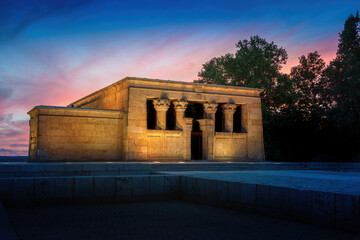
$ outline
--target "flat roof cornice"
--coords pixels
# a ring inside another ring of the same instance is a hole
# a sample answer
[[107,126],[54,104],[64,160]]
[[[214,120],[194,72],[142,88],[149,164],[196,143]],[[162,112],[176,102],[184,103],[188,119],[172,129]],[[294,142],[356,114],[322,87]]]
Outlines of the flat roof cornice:
[[172,85],[179,85],[179,84],[187,86],[193,86],[204,87],[210,89],[218,89],[238,91],[249,91],[256,92],[257,97],[263,90],[263,89],[256,88],[242,87],[233,86],[221,85],[210,84],[198,83],[194,83],[178,81],[167,80],[155,79],[146,78],[134,77],[130,77],[128,76],[124,78],[99,90],[92,93],[69,104],[68,106],[87,100],[89,98],[97,98],[95,97],[100,96],[104,93],[103,91],[113,86],[115,86],[122,83],[128,82],[130,86],[131,85],[135,83],[130,84],[131,82],[136,81],[143,81],[149,83],[149,86],[152,82],[156,83],[160,83],[158,84],[164,83]]

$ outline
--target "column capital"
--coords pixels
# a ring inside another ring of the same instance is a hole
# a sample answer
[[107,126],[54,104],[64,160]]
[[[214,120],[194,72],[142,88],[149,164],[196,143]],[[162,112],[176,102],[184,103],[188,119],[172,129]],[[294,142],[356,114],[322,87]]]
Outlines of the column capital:
[[154,107],[157,112],[163,111],[167,111],[170,105],[170,101],[167,99],[156,99],[154,100],[153,101]]
[[228,103],[229,104],[225,104],[221,107],[223,108],[223,113],[226,114],[234,114],[236,110],[237,106],[236,104]]
[[210,119],[215,119],[215,114],[217,110],[217,105],[219,105],[215,102],[211,102],[209,103],[205,103],[203,104],[204,108],[204,112],[205,110],[207,117],[205,118]]
[[205,112],[209,114],[211,114],[216,113],[217,109],[217,103],[213,102],[209,103],[205,103],[203,104]]
[[173,101],[175,111],[177,111],[181,112],[186,110],[188,103],[187,101]]

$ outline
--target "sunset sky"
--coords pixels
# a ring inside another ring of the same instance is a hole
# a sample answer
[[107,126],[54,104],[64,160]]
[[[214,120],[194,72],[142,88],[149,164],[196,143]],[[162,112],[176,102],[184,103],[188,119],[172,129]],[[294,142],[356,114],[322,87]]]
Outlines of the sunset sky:
[[239,41],[257,35],[286,49],[289,55],[288,63],[283,67],[283,72],[289,72],[290,68],[298,63],[298,56],[317,50],[328,63],[336,54],[338,36],[347,17],[358,10],[360,5],[358,1],[280,1],[209,1],[127,1],[123,3],[116,1],[55,0],[48,1],[11,0],[0,0],[0,156],[27,155],[29,129],[27,112],[36,105],[53,105],[64,106],[73,101],[127,76],[165,79],[190,82],[197,78],[197,74],[203,64],[213,57],[236,52],[235,44]]

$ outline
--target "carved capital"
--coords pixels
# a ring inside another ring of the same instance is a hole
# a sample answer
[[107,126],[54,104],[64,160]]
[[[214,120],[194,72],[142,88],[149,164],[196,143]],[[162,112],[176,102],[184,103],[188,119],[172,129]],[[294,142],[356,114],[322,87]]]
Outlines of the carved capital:
[[215,114],[217,110],[217,104],[216,102],[212,102],[210,103],[204,103],[204,109],[206,113],[207,117],[207,119],[215,119]]
[[157,112],[165,111],[165,113],[168,109],[170,105],[170,101],[167,99],[157,99],[153,100],[154,107]]
[[175,111],[184,112],[186,110],[188,103],[187,101],[175,101],[173,102]]
[[204,108],[205,112],[209,114],[216,113],[217,109],[217,103],[204,103]]
[[223,113],[226,114],[231,114],[231,115],[235,113],[237,107],[236,104],[234,104],[228,103],[230,104],[225,104],[222,106],[223,110]]

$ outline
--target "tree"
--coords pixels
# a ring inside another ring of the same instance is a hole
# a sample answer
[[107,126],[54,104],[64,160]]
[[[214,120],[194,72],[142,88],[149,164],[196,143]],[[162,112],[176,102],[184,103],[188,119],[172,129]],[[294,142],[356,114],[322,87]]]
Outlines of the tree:
[[286,63],[287,57],[286,49],[280,48],[272,42],[270,43],[258,36],[254,36],[247,40],[241,40],[235,45],[238,49],[235,55],[231,54],[230,53],[220,57],[212,59],[204,64],[201,70],[198,74],[198,80],[193,81],[195,82],[211,84],[219,84],[236,86],[240,86],[260,88],[264,89],[262,96],[266,106],[270,107],[271,102],[270,95],[276,83],[276,79],[280,74],[281,65]]
[[337,145],[337,148],[342,147],[341,155],[349,153],[349,157],[360,152],[360,39],[359,27],[360,20],[358,11],[355,16],[352,13],[345,22],[343,31],[339,35],[339,43],[336,57],[329,65],[326,70],[324,75],[327,86],[327,93],[325,98],[329,106],[329,111],[328,115],[329,127],[333,129],[333,136]]
[[296,100],[296,105],[299,111],[301,111],[304,117],[308,118],[317,112],[322,112],[324,105],[322,101],[324,94],[324,87],[325,87],[322,75],[325,68],[325,63],[318,52],[316,51],[310,53],[306,56],[302,55],[299,59],[299,65],[292,67],[290,75],[292,82]]

